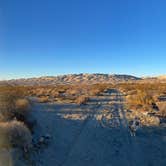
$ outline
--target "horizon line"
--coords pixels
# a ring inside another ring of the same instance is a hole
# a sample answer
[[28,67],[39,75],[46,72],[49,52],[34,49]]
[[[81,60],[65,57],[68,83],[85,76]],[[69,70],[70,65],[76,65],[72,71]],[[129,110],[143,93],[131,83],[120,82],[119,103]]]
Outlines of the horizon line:
[[28,76],[23,77],[7,78],[4,79],[3,77],[2,80],[0,77],[0,81],[8,81],[12,80],[25,79],[41,78],[44,77],[55,77],[69,75],[77,75],[84,74],[85,76],[85,74],[89,75],[87,74],[91,75],[95,74],[108,75],[124,75],[133,76],[139,78],[151,78],[156,77],[165,76],[166,74],[159,74],[149,75],[145,75],[139,76],[132,74],[118,73],[120,74],[116,73],[83,73],[79,72],[81,73],[68,73],[68,74],[66,73],[62,74],[48,75],[44,75]]

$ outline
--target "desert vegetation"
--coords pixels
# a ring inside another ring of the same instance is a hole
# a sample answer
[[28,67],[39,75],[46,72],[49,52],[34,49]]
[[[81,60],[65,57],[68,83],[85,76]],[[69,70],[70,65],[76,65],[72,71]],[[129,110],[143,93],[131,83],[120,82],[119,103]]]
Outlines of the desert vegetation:
[[[20,145],[18,146],[24,148],[26,143],[28,146],[32,139],[31,137],[31,133],[33,130],[33,124],[30,117],[31,103],[28,98],[35,97],[39,103],[53,102],[68,103],[85,104],[89,101],[91,97],[96,96],[102,96],[104,92],[108,90],[113,88],[119,90],[123,95],[124,93],[127,120],[131,120],[135,117],[140,117],[142,125],[157,125],[161,122],[160,119],[166,117],[166,103],[164,99],[166,95],[166,83],[129,83],[109,84],[100,83],[96,84],[65,85],[43,86],[0,86],[0,126],[2,130],[1,135],[4,135],[4,137],[10,137],[12,140],[6,139],[9,143],[10,147],[18,144],[13,141],[19,134],[20,140]],[[13,135],[14,132],[17,135]],[[11,126],[16,126],[12,128]],[[26,140],[22,142],[21,140]]]
[[117,85],[120,91],[125,94],[126,102],[126,106],[127,110],[131,110],[127,112],[127,116],[130,120],[131,119],[137,116],[138,117],[140,117],[142,124],[147,125],[158,125],[160,122],[160,118],[165,118],[166,110],[166,102],[163,100],[161,100],[161,95],[164,99],[164,97],[166,93],[166,84],[164,83],[133,83],[129,84],[125,83],[126,84],[121,84]]
[[[79,127],[87,120],[94,119],[99,126],[100,129],[107,128],[112,130],[112,128],[119,128],[121,127],[120,123],[121,117],[125,119],[126,124],[130,122],[136,117],[140,119],[141,124],[144,128],[142,129],[152,128],[160,125],[166,123],[166,103],[165,99],[166,95],[166,83],[147,83],[139,82],[131,83],[127,82],[125,83],[107,84],[103,83],[93,84],[63,84],[47,86],[41,86],[37,85],[33,86],[0,86],[0,149],[21,149],[22,154],[31,155],[36,154],[46,148],[51,144],[56,145],[56,139],[58,135],[56,132],[57,126],[62,124],[63,122],[66,127],[70,126],[72,130],[76,128],[75,124],[80,122]],[[36,106],[39,110],[31,112],[31,106]],[[33,114],[37,121],[37,126],[30,115]],[[61,135],[67,132],[61,132],[61,129],[58,129]],[[26,162],[32,161],[30,156]],[[35,129],[33,132],[34,125],[36,125]],[[52,149],[54,155],[55,149]],[[43,130],[40,131],[41,125]],[[57,103],[58,107],[54,107]],[[61,143],[60,138],[58,144]],[[71,132],[68,132],[70,137]],[[52,110],[54,114],[50,113]],[[31,153],[24,153],[29,151]],[[55,123],[57,125],[51,125]],[[64,138],[66,142],[66,136]]]
[[30,111],[30,104],[29,100],[25,97],[25,92],[26,92],[23,87],[5,86],[1,86],[0,89],[0,139],[0,148],[4,147],[9,148],[14,148],[14,147],[23,149],[25,153],[25,151],[27,151],[31,144],[32,138],[30,128],[29,129],[30,124],[28,120],[28,118]]
[[80,105],[82,104],[86,104],[86,102],[90,99],[86,96],[80,96],[76,99],[76,103]]
[[151,119],[151,121],[155,121],[159,116],[161,117],[165,117],[166,115],[166,106],[165,102],[166,90],[166,85],[165,83],[155,82],[149,83],[151,82],[134,82],[130,83],[126,82],[127,83],[107,84],[102,83],[94,84],[83,84],[77,85],[79,84],[71,85],[73,84],[68,85],[44,86],[35,86],[19,87],[25,92],[26,92],[27,97],[28,96],[36,97],[40,103],[51,102],[55,102],[84,104],[88,101],[90,97],[102,95],[102,93],[108,89],[113,89],[111,88],[117,89],[125,95],[125,106],[127,110],[131,111],[127,112],[127,116],[129,119],[138,116],[142,118],[142,122],[143,124],[147,122],[150,124],[149,119]]
[[41,86],[25,87],[27,92],[27,95],[35,97],[39,100],[37,101],[42,103],[49,102],[60,102],[75,103],[79,103],[79,100],[84,98],[84,100],[86,95],[86,99],[87,98],[91,96],[95,96],[99,95],[107,88],[112,86],[112,84],[94,84],[90,85],[84,84],[80,84],[82,85],[65,85],[47,86]]
[[31,145],[32,136],[30,131],[23,122],[20,122],[16,120],[11,120],[13,121],[5,122],[0,122],[0,148],[10,148],[14,147],[23,149],[25,153],[30,147]]

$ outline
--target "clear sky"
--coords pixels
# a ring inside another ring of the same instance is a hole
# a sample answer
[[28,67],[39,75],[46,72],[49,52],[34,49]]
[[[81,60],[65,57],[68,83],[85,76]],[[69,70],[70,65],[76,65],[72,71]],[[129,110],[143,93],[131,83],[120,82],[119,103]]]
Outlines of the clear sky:
[[5,0],[0,2],[0,79],[8,79],[13,78],[63,74],[72,73],[109,73],[130,74],[138,76],[157,75],[166,74],[166,0]]

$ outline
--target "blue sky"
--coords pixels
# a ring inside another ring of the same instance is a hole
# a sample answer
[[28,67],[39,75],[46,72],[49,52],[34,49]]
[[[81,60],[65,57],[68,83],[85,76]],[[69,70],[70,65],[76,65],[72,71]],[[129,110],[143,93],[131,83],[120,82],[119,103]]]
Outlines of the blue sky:
[[130,74],[138,76],[157,75],[166,74],[166,20],[166,12],[165,8],[166,4],[166,0],[77,0],[29,0],[25,1],[21,0],[5,0],[0,3],[0,79],[8,79],[13,78],[63,74],[72,73],[111,73]]

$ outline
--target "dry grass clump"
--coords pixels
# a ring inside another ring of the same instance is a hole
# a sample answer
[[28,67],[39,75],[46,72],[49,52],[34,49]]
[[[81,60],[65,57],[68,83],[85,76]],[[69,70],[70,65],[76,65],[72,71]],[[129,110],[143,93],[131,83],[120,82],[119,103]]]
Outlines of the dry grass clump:
[[0,148],[7,148],[16,147],[23,148],[25,150],[29,148],[31,146],[32,138],[31,134],[29,130],[24,124],[24,123],[13,120],[14,121],[6,122],[1,122],[0,125]]
[[84,96],[80,96],[76,99],[76,103],[80,105],[82,104],[86,104],[88,102],[89,98],[90,97]]

